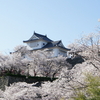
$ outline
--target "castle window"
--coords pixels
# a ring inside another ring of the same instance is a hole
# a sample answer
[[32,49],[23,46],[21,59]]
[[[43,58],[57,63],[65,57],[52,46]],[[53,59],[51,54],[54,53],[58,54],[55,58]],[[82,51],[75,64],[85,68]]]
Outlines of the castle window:
[[45,43],[42,44],[45,45]]

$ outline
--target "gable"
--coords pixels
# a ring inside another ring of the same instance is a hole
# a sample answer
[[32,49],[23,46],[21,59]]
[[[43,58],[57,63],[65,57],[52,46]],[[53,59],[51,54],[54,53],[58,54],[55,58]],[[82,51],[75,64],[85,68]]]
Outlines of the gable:
[[34,33],[29,40],[22,41],[25,43],[30,42],[31,42],[35,40],[42,40],[47,42],[51,42],[53,41],[46,36],[47,35],[42,35],[34,32]]
[[34,35],[29,39],[35,40],[36,39],[40,39],[35,35]]
[[62,47],[64,47],[63,43],[61,41],[58,45]]

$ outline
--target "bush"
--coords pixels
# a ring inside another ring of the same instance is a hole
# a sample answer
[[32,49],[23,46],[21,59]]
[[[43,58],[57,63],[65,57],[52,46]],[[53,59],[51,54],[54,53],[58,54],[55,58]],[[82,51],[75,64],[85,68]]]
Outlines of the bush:
[[78,87],[75,91],[75,97],[72,98],[75,100],[100,100],[100,77],[98,76],[94,76],[89,74],[87,75],[86,76],[86,81],[85,79],[86,84],[84,86],[80,87]]

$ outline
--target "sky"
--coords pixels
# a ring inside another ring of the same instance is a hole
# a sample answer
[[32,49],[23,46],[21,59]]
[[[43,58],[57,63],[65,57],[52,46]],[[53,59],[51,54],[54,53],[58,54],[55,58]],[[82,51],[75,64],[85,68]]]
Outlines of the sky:
[[70,43],[73,43],[75,39],[79,39],[82,35],[87,34],[92,32],[96,32],[97,26],[100,26],[100,0],[0,0],[0,51],[4,53],[7,53],[12,52],[15,47],[19,45],[26,45],[22,42],[25,40],[27,40],[33,35],[34,31],[37,33],[41,34],[46,35],[51,39],[55,41],[58,40],[62,40],[63,43],[66,48]]

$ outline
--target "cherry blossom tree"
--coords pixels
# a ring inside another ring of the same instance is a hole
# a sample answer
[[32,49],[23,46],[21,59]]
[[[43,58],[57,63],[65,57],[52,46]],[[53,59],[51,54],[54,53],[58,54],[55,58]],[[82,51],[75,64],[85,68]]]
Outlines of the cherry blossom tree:
[[32,51],[34,52],[30,53],[29,57],[31,58],[30,68],[33,69],[34,76],[38,75],[41,76],[41,75],[47,77],[53,77],[57,76],[57,73],[58,75],[63,67],[71,68],[71,65],[66,62],[66,57],[60,56],[56,57],[52,57],[53,54],[49,52],[46,50],[40,51],[42,50],[37,50],[39,51]]
[[19,45],[14,48],[14,52],[11,53],[15,53],[19,54],[20,52],[21,56],[23,56],[28,53],[28,51],[27,46],[21,45]]
[[6,55],[0,54],[0,72],[1,74],[0,75],[3,75],[8,73],[17,74],[23,74],[23,69],[24,71],[25,73],[25,71],[27,67],[26,67],[29,62],[29,60],[25,59],[22,54],[25,53],[26,53],[27,50],[26,50],[24,46],[22,47],[23,46],[19,46],[20,48],[16,51],[15,51],[9,55]]
[[0,55],[0,75],[4,73],[5,73],[6,70],[10,69],[10,67],[6,66],[8,59],[9,61],[9,56],[3,55],[1,52]]
[[32,76],[37,76],[50,77],[55,78],[53,77],[58,77],[60,72],[61,72],[62,68],[67,67],[68,69],[71,68],[71,65],[67,63],[66,59],[67,58],[62,56],[54,57],[53,58],[53,53],[48,51],[47,49],[45,50],[30,51],[24,46],[18,46],[14,48],[14,52],[13,52],[9,55],[8,56],[5,60],[5,58],[3,59],[4,56],[1,56],[1,64],[3,65],[1,65],[4,69],[5,67],[5,73],[19,74],[23,74],[27,76],[31,75]]
[[78,40],[77,41],[77,42],[70,44],[69,47],[70,47],[72,51],[70,51],[75,53],[73,54],[77,54],[82,56],[86,59],[88,59],[95,60],[100,62],[100,33],[91,33],[87,35],[85,35],[81,38]]
[[66,67],[67,68],[69,69],[73,67],[71,65],[67,63],[66,58],[67,57],[59,56],[57,57],[53,58],[55,57],[49,59],[45,59],[42,63],[41,61],[40,67],[42,75],[46,76],[47,77],[54,77],[52,78],[59,76],[60,73],[62,69]]

